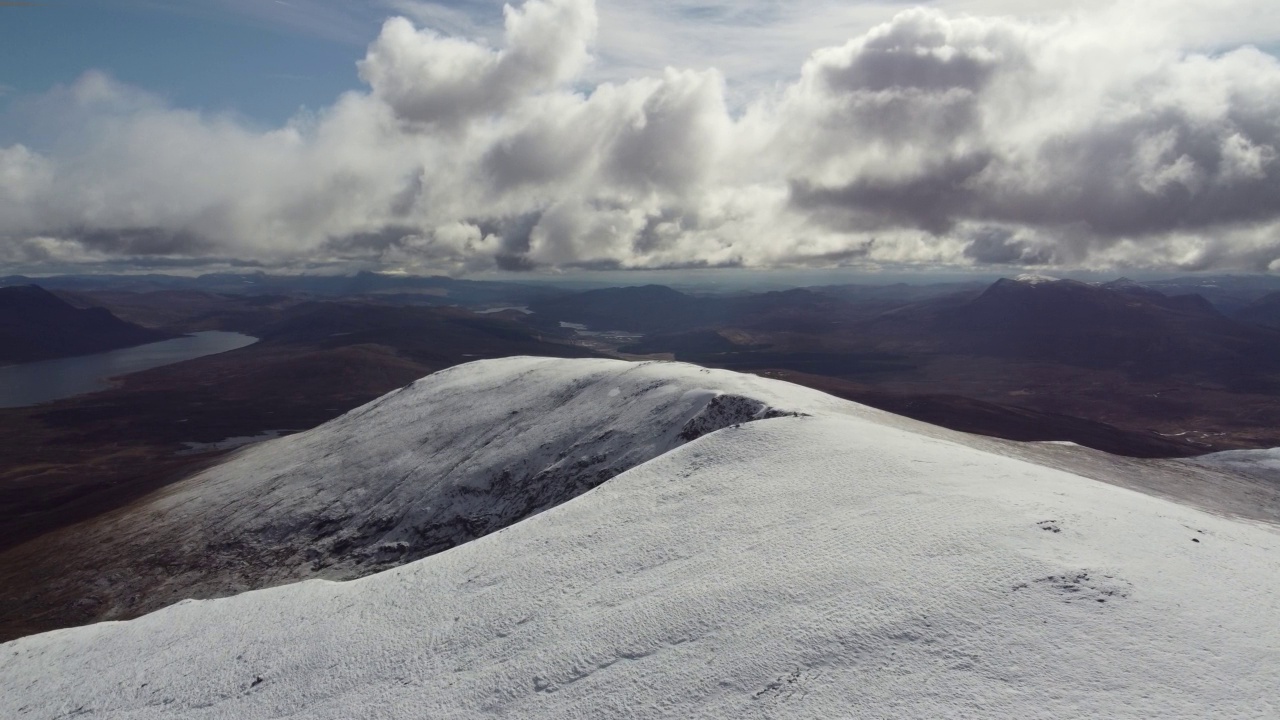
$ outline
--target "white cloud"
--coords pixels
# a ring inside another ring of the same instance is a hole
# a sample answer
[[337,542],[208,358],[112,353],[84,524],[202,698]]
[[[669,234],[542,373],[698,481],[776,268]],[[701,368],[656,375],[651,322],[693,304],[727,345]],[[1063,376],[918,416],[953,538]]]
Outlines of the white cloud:
[[426,126],[455,127],[470,121],[510,110],[513,105],[535,94],[550,90],[577,76],[588,59],[588,46],[594,39],[597,22],[594,5],[590,0],[529,0],[522,8],[506,7],[505,47],[494,51],[473,41],[442,36],[431,30],[418,30],[406,18],[392,18],[385,23],[377,40],[371,45],[366,58],[359,63],[360,77],[371,86],[373,96],[391,106],[401,119]]
[[[230,118],[179,110],[97,72],[51,92],[26,110],[44,121],[45,143],[0,149],[0,257],[73,259],[234,257],[268,263],[350,262],[435,272],[547,267],[771,266],[896,263],[1269,268],[1280,258],[1280,61],[1253,48],[1221,45],[1251,38],[1235,23],[1185,29],[1208,5],[1076,2],[1054,17],[959,14],[875,4],[844,8],[808,0],[803,5],[854,26],[879,13],[889,19],[813,52],[789,82],[744,89],[718,68],[691,60],[692,69],[655,69],[632,46],[672,13],[730,28],[774,28],[790,43],[816,32],[771,3],[707,3],[619,13],[620,4],[572,0],[532,0],[505,12],[501,33],[450,37],[399,18],[387,20],[358,69],[369,91],[345,94],[324,111],[263,133]],[[1229,0],[1268,37],[1278,19],[1268,3]],[[732,72],[747,51],[712,34],[706,44]],[[947,3],[976,13],[1002,2]],[[443,16],[439,7],[416,3],[418,17]],[[610,58],[631,57],[636,77],[620,76],[627,64]]]

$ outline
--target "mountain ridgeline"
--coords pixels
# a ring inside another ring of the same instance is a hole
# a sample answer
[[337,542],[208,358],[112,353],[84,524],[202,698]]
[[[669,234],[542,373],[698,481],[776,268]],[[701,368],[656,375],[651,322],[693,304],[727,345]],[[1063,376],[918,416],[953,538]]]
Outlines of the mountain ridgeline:
[[238,296],[293,295],[328,298],[365,296],[390,299],[407,304],[440,305],[524,304],[535,298],[566,294],[563,290],[547,286],[488,281],[465,280],[439,276],[419,276],[360,272],[353,275],[272,275],[264,273],[240,274],[208,274],[195,277],[156,275],[104,275],[60,276],[36,280],[20,275],[0,277],[0,287],[38,283],[52,291],[149,293],[160,292],[199,292]]
[[1246,382],[1259,374],[1280,370],[1280,333],[1225,317],[1205,299],[1194,294],[1171,297],[1136,286],[1106,287],[1068,280],[1034,283],[1001,279],[974,297],[935,299],[890,312],[863,326],[862,331],[888,345],[925,343],[933,351],[1065,364],[1089,368],[1117,368],[1136,376],[1198,375],[1226,382]]
[[[580,323],[594,330],[618,329],[644,334],[619,345],[618,351],[783,377],[855,400],[951,428],[1023,440],[1068,440],[1111,452],[1140,456],[1165,456],[1239,447],[1265,447],[1280,441],[1273,429],[1280,421],[1280,329],[1280,315],[1267,309],[1280,302],[1265,296],[1265,285],[1233,285],[1225,281],[1203,286],[1212,297],[1225,299],[1221,308],[1200,294],[1196,282],[1139,283],[1125,278],[1101,284],[1028,276],[976,286],[970,282],[931,286],[832,286],[747,295],[698,296],[654,286],[599,290],[537,301],[529,321],[550,329],[559,322]],[[1246,297],[1255,309],[1252,316],[1239,310]]]
[[[1124,278],[1100,285],[1067,280],[999,280],[984,289],[955,292],[896,304],[879,298],[875,304],[860,303],[831,288],[804,289],[739,296],[694,296],[661,286],[614,288],[540,300],[531,304],[537,322],[548,324],[559,321],[584,324],[594,330],[615,329],[644,333],[650,336],[624,350],[641,353],[671,352],[683,360],[706,361],[707,355],[752,350],[823,352],[829,350],[914,354],[985,356],[1023,362],[1047,362],[1089,368],[1108,368],[1148,377],[1187,374],[1211,377],[1223,382],[1256,382],[1258,375],[1280,370],[1280,333],[1262,323],[1227,317],[1200,294],[1168,295]],[[1270,295],[1256,304],[1259,317],[1280,302]],[[726,330],[740,330],[752,338],[739,348]],[[1273,322],[1280,323],[1280,313],[1272,311]]]
[[668,333],[741,324],[780,329],[796,329],[811,325],[813,321],[824,323],[830,314],[844,315],[856,311],[856,306],[830,295],[805,289],[738,295],[690,295],[659,284],[591,290],[571,295],[534,300],[529,306],[534,313],[531,321],[549,325],[559,322],[582,324],[597,330],[620,330],[644,333]]
[[1237,310],[1234,316],[1241,320],[1273,329],[1280,329],[1280,292],[1268,294]]
[[120,319],[104,308],[76,308],[37,285],[0,287],[0,363],[22,363],[103,352],[173,338],[172,334],[140,326]]

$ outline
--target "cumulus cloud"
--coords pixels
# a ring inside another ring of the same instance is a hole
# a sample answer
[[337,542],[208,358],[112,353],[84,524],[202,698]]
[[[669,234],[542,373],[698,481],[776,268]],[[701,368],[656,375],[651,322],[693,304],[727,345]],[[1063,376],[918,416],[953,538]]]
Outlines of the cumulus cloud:
[[519,8],[506,6],[506,46],[495,51],[471,41],[442,36],[429,29],[417,29],[403,16],[389,19],[359,65],[360,77],[371,86],[372,96],[387,103],[404,120],[422,125],[455,128],[475,119],[509,111],[528,96],[555,88],[579,75],[588,57],[588,45],[595,36],[597,19],[592,0],[531,0]]
[[1121,64],[1112,75],[1098,73],[1085,93],[1071,78],[1090,58],[1054,52],[1070,28],[1039,28],[1006,21],[947,18],[923,11],[912,11],[844,47],[814,54],[790,100],[791,125],[810,129],[789,152],[806,155],[805,167],[792,169],[793,201],[801,209],[818,211],[834,227],[854,228],[914,224],[939,236],[966,222],[1016,223],[1044,229],[1081,224],[1101,241],[1248,222],[1272,222],[1280,215],[1280,206],[1263,198],[1280,196],[1275,97],[1280,97],[1280,67],[1274,57],[1248,47],[1216,57],[1175,55],[1137,75]]
[[447,36],[401,17],[387,20],[357,69],[368,90],[345,94],[324,110],[263,132],[236,118],[181,110],[96,72],[23,105],[39,126],[28,143],[0,147],[0,261],[15,263],[238,259],[278,266],[319,262],[455,273],[494,269],[736,267],[902,263],[1280,269],[1280,60],[1248,45],[1196,53],[1176,32],[1113,30],[1114,17],[1103,13],[1034,20],[910,9],[840,45],[814,50],[793,80],[741,104],[727,99],[729,82],[719,70],[670,68],[662,73],[590,84],[600,21],[591,0],[530,0],[505,10],[502,38],[492,43]]

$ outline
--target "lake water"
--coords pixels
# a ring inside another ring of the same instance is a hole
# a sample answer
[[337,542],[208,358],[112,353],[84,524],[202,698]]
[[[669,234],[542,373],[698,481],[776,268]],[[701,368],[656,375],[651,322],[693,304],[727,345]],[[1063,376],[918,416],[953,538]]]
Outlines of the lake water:
[[237,349],[257,342],[257,338],[233,332],[206,331],[175,339],[97,354],[0,367],[0,408],[24,407],[110,388],[109,378]]

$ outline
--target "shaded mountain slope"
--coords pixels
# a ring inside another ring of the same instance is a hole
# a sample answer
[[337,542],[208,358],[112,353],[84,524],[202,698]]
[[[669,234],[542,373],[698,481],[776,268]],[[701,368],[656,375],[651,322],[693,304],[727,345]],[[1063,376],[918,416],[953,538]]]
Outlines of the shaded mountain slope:
[[29,362],[108,351],[173,338],[172,334],[151,330],[119,319],[102,307],[78,309],[37,285],[22,286],[0,287],[0,364]]
[[188,332],[203,330],[225,330],[246,327],[248,319],[274,309],[283,309],[301,303],[300,299],[281,296],[260,295],[256,296],[221,294],[192,290],[166,290],[147,292],[105,291],[73,291],[59,290],[54,293],[76,307],[105,307],[119,318],[147,327]]
[[1280,329],[1280,291],[1263,296],[1237,311],[1234,315],[1239,320],[1274,329]]
[[1242,385],[1264,382],[1259,375],[1280,371],[1280,334],[1227,319],[1198,295],[1168,297],[1153,293],[1110,289],[1067,280],[1033,283],[1002,279],[974,297],[933,300],[886,313],[861,329],[887,346],[939,352],[993,356],[1013,360],[1064,364],[1094,368],[1120,368],[1138,376],[1159,376],[1173,373],[1194,374]]
[[[1199,294],[1164,295],[1150,285],[1121,279],[1100,285],[1029,276],[1028,282],[1004,280],[972,290],[963,285],[939,286],[924,300],[893,291],[853,287],[729,297],[693,297],[667,289],[616,289],[592,297],[610,297],[598,307],[602,317],[575,316],[598,330],[633,312],[641,316],[630,328],[644,337],[590,338],[597,349],[626,356],[645,355],[746,372],[784,372],[820,376],[876,388],[858,400],[955,428],[1005,437],[1070,440],[1137,456],[1168,456],[1280,444],[1276,421],[1280,407],[1280,332],[1232,319]],[[643,303],[625,300],[651,292],[679,300],[678,309],[644,314]]]
[[587,325],[595,329],[627,330],[643,332],[653,332],[669,328],[673,324],[684,327],[697,323],[703,312],[699,299],[664,286],[648,285],[644,286],[592,290],[556,298],[533,300],[528,307],[536,314],[532,321],[547,324],[567,322]]
[[607,288],[534,301],[529,306],[534,313],[527,321],[546,326],[567,322],[585,325],[595,330],[622,330],[646,333],[677,333],[701,328],[750,327],[766,330],[809,331],[828,328],[832,317],[860,316],[870,314],[871,309],[857,307],[841,299],[807,289],[797,289],[737,295],[694,296],[659,284],[635,287]]
[[[1271,620],[1280,612],[1280,531],[1211,514],[1017,458],[1018,446],[948,433],[780,383],[669,365],[628,368],[619,363],[512,360],[456,368],[435,382],[473,385],[473,407],[528,402],[536,378],[547,400],[568,390],[599,408],[630,391],[632,374],[679,390],[732,390],[750,407],[789,408],[807,413],[722,428],[626,471],[594,490],[504,530],[406,566],[350,583],[307,582],[215,601],[183,603],[139,620],[44,634],[0,646],[0,715],[51,719],[69,713],[140,718],[567,717],[827,718],[832,717],[1268,717],[1280,692],[1280,631]],[[391,412],[412,388],[367,407],[359,414],[374,441],[413,419]],[[301,436],[270,444],[285,474],[306,474]],[[536,455],[544,436],[497,436],[485,448],[517,445]],[[364,479],[413,470],[410,464],[348,467]],[[356,476],[337,473],[325,480],[353,488],[343,502],[365,506]],[[325,450],[360,458],[370,451],[332,445]],[[280,503],[264,496],[258,514],[278,513]],[[398,444],[405,462],[420,450]]]

